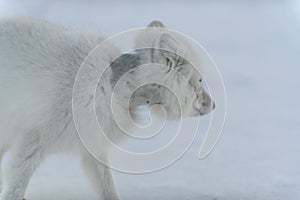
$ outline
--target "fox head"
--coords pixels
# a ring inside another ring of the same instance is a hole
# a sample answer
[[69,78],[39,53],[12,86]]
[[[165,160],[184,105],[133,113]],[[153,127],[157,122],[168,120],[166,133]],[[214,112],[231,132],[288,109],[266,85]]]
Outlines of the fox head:
[[[165,27],[161,21],[153,21],[148,26],[150,29],[137,36],[136,41],[136,47],[141,46],[151,46],[151,48],[138,49],[129,54],[125,54],[118,59],[112,64],[113,78],[113,82],[118,80],[124,73],[129,72],[129,75],[123,85],[130,87],[131,83],[141,82],[149,80],[149,83],[141,86],[137,88],[130,98],[129,109],[132,112],[140,106],[146,106],[150,107],[154,105],[161,105],[165,110],[169,117],[174,119],[184,116],[198,116],[208,114],[214,109],[215,105],[213,101],[204,86],[204,81],[199,72],[189,63],[188,58],[194,54],[193,48],[179,38],[170,34],[170,32],[164,31]],[[162,30],[153,34],[151,29],[158,28]],[[179,53],[185,57],[181,57]]]

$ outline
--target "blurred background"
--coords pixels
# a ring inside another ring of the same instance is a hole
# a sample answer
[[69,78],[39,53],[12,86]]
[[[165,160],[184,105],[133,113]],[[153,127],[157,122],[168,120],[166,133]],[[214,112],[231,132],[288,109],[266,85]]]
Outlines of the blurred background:
[[[15,16],[31,16],[64,25],[98,32],[105,36],[109,36],[125,30],[146,26],[152,19],[158,19],[164,22],[167,26],[191,36],[204,46],[217,64],[224,79],[227,95],[227,117],[222,137],[213,152],[205,160],[198,160],[197,155],[205,130],[201,130],[193,145],[185,155],[173,165],[158,172],[141,175],[134,175],[114,172],[114,174],[121,199],[132,200],[148,200],[152,199],[173,200],[265,200],[284,199],[295,200],[300,199],[300,93],[300,0],[198,0],[185,1],[161,0],[142,1],[134,0],[91,1],[77,0],[72,1],[62,0],[28,1],[0,0],[0,17]],[[67,155],[50,157],[38,170],[31,182],[26,195],[28,200],[44,199],[48,200],[57,199],[68,200],[97,199],[82,172],[78,158]],[[204,124],[209,121],[209,116],[202,118]]]

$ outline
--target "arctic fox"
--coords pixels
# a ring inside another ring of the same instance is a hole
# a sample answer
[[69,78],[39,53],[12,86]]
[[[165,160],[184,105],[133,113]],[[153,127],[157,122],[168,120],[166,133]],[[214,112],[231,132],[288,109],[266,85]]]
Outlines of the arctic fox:
[[[0,20],[0,163],[4,154],[9,151],[10,155],[6,169],[0,178],[1,189],[0,200],[20,200],[24,198],[25,191],[31,177],[38,166],[49,153],[67,151],[75,152],[82,157],[82,163],[88,177],[102,200],[115,200],[119,199],[114,183],[110,168],[99,163],[85,150],[78,137],[72,114],[72,93],[75,78],[81,64],[91,50],[105,39],[97,35],[99,34],[75,30],[30,18],[10,18]],[[183,108],[186,116],[204,115],[212,111],[214,104],[209,95],[205,91],[201,82],[201,76],[194,73],[189,73],[188,62],[173,55],[157,50],[141,50],[131,54],[125,54],[116,60],[111,60],[111,70],[107,78],[110,80],[104,89],[109,91],[126,71],[134,69],[137,65],[145,63],[158,63],[166,65],[161,70],[155,71],[161,78],[168,77],[165,84],[172,88],[178,90],[182,97],[184,103]],[[131,105],[133,110],[138,106],[160,104],[164,105],[167,111],[174,112],[173,101],[163,87],[153,84],[135,94],[136,101]],[[145,35],[137,38],[136,42],[155,42],[158,48],[164,45],[172,52],[176,53],[181,44],[169,35],[165,34],[160,37],[153,37]],[[139,78],[143,79],[153,73],[150,67],[147,71],[132,73],[132,80]],[[99,115],[105,116],[109,115],[104,105],[111,102],[101,101],[96,108]],[[183,84],[177,81],[180,74],[189,77],[188,84]],[[158,21],[153,21],[148,26],[164,28],[163,24]],[[114,122],[107,120],[106,125],[113,135]],[[103,66],[99,62],[97,66]],[[192,90],[198,93],[188,92]]]

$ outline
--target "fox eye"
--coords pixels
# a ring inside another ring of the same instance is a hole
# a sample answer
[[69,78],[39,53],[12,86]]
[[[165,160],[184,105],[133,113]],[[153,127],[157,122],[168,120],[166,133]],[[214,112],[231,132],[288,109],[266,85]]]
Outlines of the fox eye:
[[202,81],[201,77],[199,80],[200,84]]

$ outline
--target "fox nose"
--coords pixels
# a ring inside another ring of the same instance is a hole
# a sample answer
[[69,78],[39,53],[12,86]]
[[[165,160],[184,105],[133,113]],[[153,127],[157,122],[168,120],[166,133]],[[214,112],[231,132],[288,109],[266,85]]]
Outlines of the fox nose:
[[216,106],[214,101],[213,103],[212,105],[212,109],[215,109]]

